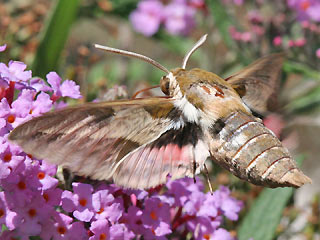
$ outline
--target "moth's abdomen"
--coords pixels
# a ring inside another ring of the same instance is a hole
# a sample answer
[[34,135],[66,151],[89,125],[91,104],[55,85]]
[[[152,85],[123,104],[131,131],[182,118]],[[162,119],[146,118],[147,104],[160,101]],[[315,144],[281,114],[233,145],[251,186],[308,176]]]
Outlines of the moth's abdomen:
[[291,157],[289,152],[282,144],[279,140],[273,133],[254,117],[242,112],[236,112],[217,123],[220,127],[213,127],[211,134],[215,140],[210,150],[213,156],[218,163],[232,172],[237,176],[248,181],[258,185],[263,185],[271,187],[282,187],[287,186],[298,187],[312,181],[298,169],[295,162]]

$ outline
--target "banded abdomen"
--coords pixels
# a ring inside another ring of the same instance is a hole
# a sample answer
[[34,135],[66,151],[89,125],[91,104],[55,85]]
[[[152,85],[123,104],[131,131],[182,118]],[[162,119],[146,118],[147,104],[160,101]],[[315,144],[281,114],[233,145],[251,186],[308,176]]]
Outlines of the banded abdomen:
[[290,155],[288,150],[284,147],[277,137],[255,117],[242,112],[235,112],[223,119],[218,120],[211,130],[210,135],[214,140],[210,147],[210,151],[213,158],[222,166],[240,178],[257,185],[262,185],[272,187],[299,187],[306,183],[312,181],[298,169],[295,162]]

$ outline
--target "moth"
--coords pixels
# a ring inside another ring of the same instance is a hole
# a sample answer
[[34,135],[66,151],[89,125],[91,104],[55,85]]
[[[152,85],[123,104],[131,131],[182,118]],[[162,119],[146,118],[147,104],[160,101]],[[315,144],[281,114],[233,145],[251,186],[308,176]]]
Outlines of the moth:
[[157,62],[145,56],[135,53],[99,45],[95,47],[107,51],[141,59],[166,72],[160,81],[161,90],[167,97],[152,97],[144,99],[121,100],[108,102],[88,103],[47,113],[20,125],[11,132],[9,140],[21,146],[25,151],[40,159],[44,159],[52,163],[62,165],[77,174],[99,180],[113,179],[116,184],[127,188],[142,189],[150,188],[166,182],[168,175],[175,179],[186,176],[193,177],[205,167],[205,160],[211,159],[239,178],[257,185],[272,187],[299,187],[306,183],[311,183],[310,179],[299,170],[287,149],[283,146],[279,140],[254,114],[264,115],[273,104],[278,85],[278,78],[281,70],[283,54],[273,54],[262,58],[225,80],[213,73],[196,68],[187,71],[186,66],[191,54],[207,40],[205,34],[185,56],[181,67],[170,71]]

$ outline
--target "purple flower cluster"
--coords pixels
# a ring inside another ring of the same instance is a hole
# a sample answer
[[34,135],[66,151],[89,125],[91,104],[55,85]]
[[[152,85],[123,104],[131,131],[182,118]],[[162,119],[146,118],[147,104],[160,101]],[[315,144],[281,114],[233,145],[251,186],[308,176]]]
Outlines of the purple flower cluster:
[[0,239],[27,239],[31,236],[39,236],[42,240],[71,239],[96,239],[100,240],[109,239],[165,239],[177,236],[184,239],[187,234],[192,234],[195,239],[233,239],[230,233],[223,228],[224,217],[233,221],[237,220],[242,203],[230,196],[230,192],[226,187],[221,187],[211,195],[203,193],[204,186],[198,178],[195,184],[192,179],[188,178],[168,182],[165,186],[161,186],[147,191],[129,190],[124,190],[118,187],[101,183],[94,185],[76,182],[72,182],[72,191],[64,189],[58,182],[56,177],[57,167],[35,158],[31,155],[24,152],[17,146],[10,143],[7,139],[11,130],[21,123],[50,110],[61,106],[57,101],[63,97],[80,98],[79,86],[68,80],[61,82],[61,78],[54,72],[47,73],[47,84],[41,79],[32,77],[31,71],[26,70],[26,66],[23,62],[12,61],[7,65],[0,62],[0,223],[5,229],[1,234]]
[[[102,184],[93,188],[92,185],[81,183],[73,183],[73,192],[65,190],[62,194],[61,199],[61,206],[64,211],[70,213],[76,219],[83,222],[91,223],[88,232],[90,239],[130,239],[143,236],[146,239],[166,239],[170,236],[175,236],[186,237],[186,233],[192,233],[195,239],[233,239],[230,233],[221,227],[225,216],[229,219],[234,221],[238,219],[238,214],[243,204],[230,196],[230,191],[225,187],[221,187],[211,195],[210,193],[203,193],[204,187],[199,179],[194,184],[193,179],[186,178],[175,181],[169,181],[164,187],[160,187],[147,191],[129,190],[125,190],[115,186]],[[165,189],[161,195],[159,192]]]
[[320,22],[320,1],[318,0],[287,0],[288,4],[288,6],[296,11],[298,19],[301,21],[305,21],[305,20],[309,21],[309,20],[317,22]]
[[156,33],[159,29],[161,24],[163,24],[165,28],[170,34],[175,35],[186,35],[194,28],[195,24],[195,14],[197,9],[202,9],[206,6],[204,0],[175,0],[169,1],[168,5],[164,5],[162,1],[158,0],[144,0],[139,3],[137,9],[131,13],[130,20],[135,30],[147,36],[151,36]]

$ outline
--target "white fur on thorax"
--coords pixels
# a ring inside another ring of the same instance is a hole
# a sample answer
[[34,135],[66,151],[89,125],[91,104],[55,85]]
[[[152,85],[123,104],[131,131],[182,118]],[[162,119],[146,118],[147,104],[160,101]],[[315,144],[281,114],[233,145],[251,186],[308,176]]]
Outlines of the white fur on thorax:
[[189,123],[190,122],[199,123],[200,114],[200,110],[199,110],[191,103],[190,103],[182,93],[179,85],[174,75],[170,72],[171,73],[166,76],[169,78],[170,82],[170,87],[175,90],[173,92],[173,97],[175,98],[174,105],[176,107],[180,110],[182,111],[182,113]]

